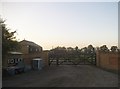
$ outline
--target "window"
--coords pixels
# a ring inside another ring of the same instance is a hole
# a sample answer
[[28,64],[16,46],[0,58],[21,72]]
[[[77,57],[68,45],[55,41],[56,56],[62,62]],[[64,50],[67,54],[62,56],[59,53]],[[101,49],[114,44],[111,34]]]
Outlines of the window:
[[38,51],[38,49],[35,50]]
[[32,48],[30,48],[30,51],[32,51]]

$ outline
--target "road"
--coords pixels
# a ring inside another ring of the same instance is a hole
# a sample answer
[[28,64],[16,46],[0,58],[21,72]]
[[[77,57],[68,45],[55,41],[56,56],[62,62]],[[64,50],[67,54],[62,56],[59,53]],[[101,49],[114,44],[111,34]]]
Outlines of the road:
[[90,65],[61,65],[57,66],[55,65],[43,69],[39,71],[31,71],[24,73],[9,77],[3,78],[3,79],[2,83],[3,87],[117,87],[118,85],[118,76],[117,74],[106,71],[103,70],[94,66]]

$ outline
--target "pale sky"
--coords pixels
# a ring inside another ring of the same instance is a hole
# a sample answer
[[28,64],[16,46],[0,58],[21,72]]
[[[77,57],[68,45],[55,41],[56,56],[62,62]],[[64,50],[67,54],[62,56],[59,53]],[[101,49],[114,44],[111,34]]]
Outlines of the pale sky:
[[116,2],[2,2],[2,10],[1,17],[5,19],[6,19],[6,23],[9,28],[13,30],[17,30],[17,39],[19,39],[19,41],[26,39],[27,40],[32,41],[43,47],[44,50],[53,48],[58,46],[73,47],[77,46],[80,48],[87,46],[91,44],[95,47],[99,46],[99,47],[105,44],[109,47],[116,45],[118,46],[118,3]]

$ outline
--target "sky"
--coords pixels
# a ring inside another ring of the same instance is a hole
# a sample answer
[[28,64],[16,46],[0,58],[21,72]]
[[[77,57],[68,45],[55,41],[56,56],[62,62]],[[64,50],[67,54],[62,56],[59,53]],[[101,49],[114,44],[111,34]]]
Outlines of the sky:
[[8,27],[12,31],[16,30],[17,32],[16,36],[19,41],[24,40],[32,41],[43,47],[44,51],[59,46],[71,47],[75,48],[77,46],[80,48],[86,47],[91,44],[95,47],[106,45],[110,48],[111,46],[116,45],[118,46],[118,3],[116,2],[2,2],[2,10],[1,17],[6,20],[6,23]]

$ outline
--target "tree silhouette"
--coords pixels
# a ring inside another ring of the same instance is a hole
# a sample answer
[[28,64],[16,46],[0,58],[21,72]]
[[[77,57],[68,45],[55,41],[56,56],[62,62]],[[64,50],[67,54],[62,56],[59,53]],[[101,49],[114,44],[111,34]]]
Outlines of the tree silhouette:
[[75,50],[78,51],[78,46],[77,47],[76,45]]
[[19,49],[18,44],[18,43],[15,36],[14,36],[16,32],[17,31],[10,32],[10,28],[9,30],[4,23],[5,21],[4,20],[0,18],[0,25],[2,29],[2,59],[6,58],[5,57],[5,55],[6,57],[9,51],[13,51],[17,50],[18,47]]
[[100,51],[105,52],[109,52],[109,50],[107,46],[105,45],[104,45],[100,47]]
[[117,46],[111,46],[111,49],[109,49],[113,52],[117,52],[118,50]]
[[93,46],[92,45],[88,45],[88,46],[87,50],[89,54],[91,53],[95,53],[93,52],[95,51]]

